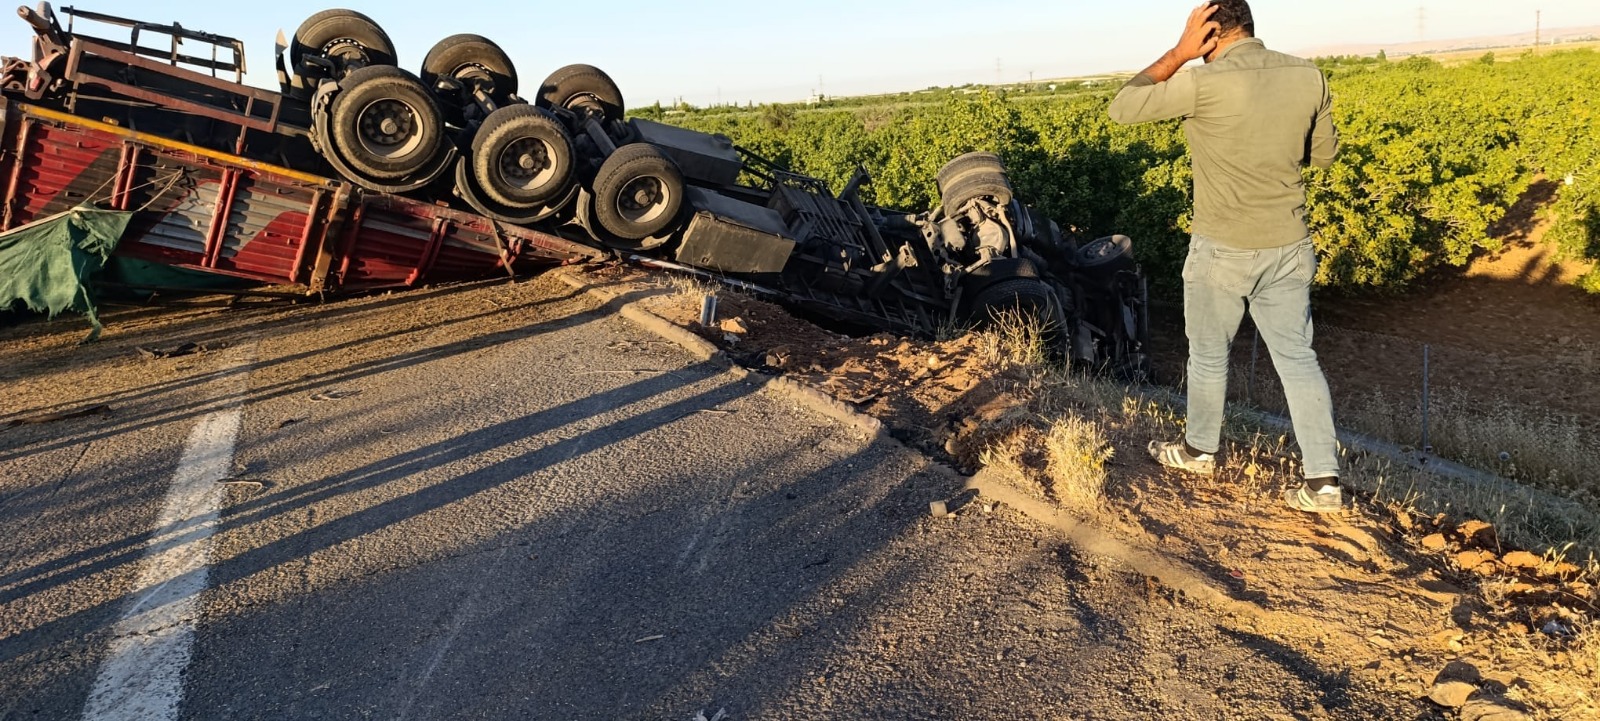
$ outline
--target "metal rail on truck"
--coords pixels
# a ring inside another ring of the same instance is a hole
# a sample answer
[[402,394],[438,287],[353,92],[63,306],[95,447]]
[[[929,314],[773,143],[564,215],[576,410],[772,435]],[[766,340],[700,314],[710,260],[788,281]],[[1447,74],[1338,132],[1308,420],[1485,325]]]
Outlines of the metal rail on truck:
[[48,109],[1,100],[0,175],[6,184],[0,231],[88,202],[138,212],[117,251],[119,255],[268,283],[305,285],[311,290],[405,287],[427,282],[477,278],[522,266],[562,264],[602,258],[599,250],[558,236],[403,197],[362,190],[338,181]]

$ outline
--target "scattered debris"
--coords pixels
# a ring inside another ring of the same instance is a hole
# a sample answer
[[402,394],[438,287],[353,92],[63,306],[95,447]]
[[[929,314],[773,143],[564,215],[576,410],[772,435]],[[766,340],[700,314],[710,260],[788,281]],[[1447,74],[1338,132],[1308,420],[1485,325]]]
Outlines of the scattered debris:
[[363,391],[350,389],[352,390],[337,390],[323,391],[311,394],[308,398],[314,402],[319,402],[333,400],[342,400],[360,395]]
[[101,404],[79,410],[51,413],[14,419],[5,422],[6,427],[51,423],[76,418],[109,413],[111,409],[110,405]]
[[663,639],[666,637],[662,634],[658,634],[640,638],[635,640],[636,644],[651,642]]
[[789,365],[790,361],[794,354],[792,348],[787,345],[780,345],[767,350],[765,357],[765,365],[770,368],[781,369]]
[[149,360],[179,357],[210,352],[210,345],[191,342],[186,342],[179,345],[165,348],[138,347],[134,348],[144,359]]
[[704,710],[699,711],[691,721],[725,721],[727,715],[726,708],[721,708],[716,713],[716,714],[708,719],[705,715]]
[[275,429],[282,429],[288,426],[299,423],[308,419],[304,418],[287,418],[276,424]]
[[263,491],[271,485],[270,482],[251,478],[228,477],[217,480],[218,485],[234,486],[250,490],[259,493]]

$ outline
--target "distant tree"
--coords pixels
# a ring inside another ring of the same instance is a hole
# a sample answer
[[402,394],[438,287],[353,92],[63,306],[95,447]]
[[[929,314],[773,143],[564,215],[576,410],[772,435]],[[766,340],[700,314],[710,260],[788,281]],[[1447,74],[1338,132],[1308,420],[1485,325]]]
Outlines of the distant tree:
[[1376,56],[1377,61],[1382,62],[1387,62],[1388,59],[1385,50],[1380,49]]
[[792,126],[795,116],[794,110],[786,105],[774,103],[762,105],[760,115],[762,122],[769,128],[779,131],[787,131]]

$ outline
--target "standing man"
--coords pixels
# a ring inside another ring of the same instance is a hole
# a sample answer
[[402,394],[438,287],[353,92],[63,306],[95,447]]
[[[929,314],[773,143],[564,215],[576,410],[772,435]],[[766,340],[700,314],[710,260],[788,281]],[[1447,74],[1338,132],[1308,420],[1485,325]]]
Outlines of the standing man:
[[[1306,164],[1329,167],[1339,146],[1331,115],[1331,97],[1323,74],[1309,61],[1269,50],[1254,35],[1254,22],[1246,0],[1211,0],[1192,11],[1178,45],[1124,85],[1108,109],[1113,120],[1125,124],[1182,118],[1193,165],[1193,231],[1183,271],[1185,322],[1189,346],[1186,434],[1179,442],[1152,441],[1148,450],[1161,465],[1202,474],[1213,473],[1221,435],[1231,343],[1246,309],[1266,343],[1286,393],[1297,442],[1303,458],[1304,483],[1285,492],[1287,504],[1304,512],[1334,512],[1341,508],[1337,449],[1329,387],[1312,348],[1313,327],[1309,293],[1318,263],[1305,221],[1305,197],[1301,169]],[[1205,65],[1180,71],[1187,62],[1203,57]]]

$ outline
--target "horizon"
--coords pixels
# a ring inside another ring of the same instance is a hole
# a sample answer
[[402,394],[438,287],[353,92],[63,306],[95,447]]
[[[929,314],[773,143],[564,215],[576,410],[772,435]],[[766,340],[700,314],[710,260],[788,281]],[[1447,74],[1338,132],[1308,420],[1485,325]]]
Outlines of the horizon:
[[[807,12],[777,15],[755,7],[718,0],[703,3],[700,12],[649,5],[610,5],[618,16],[594,31],[554,23],[537,9],[454,5],[449,16],[414,0],[375,7],[360,2],[345,5],[372,16],[395,41],[401,65],[413,71],[433,42],[456,32],[477,32],[499,42],[517,66],[525,88],[562,65],[584,61],[613,75],[632,107],[684,101],[696,106],[801,102],[812,96],[845,97],[968,85],[997,85],[1133,72],[1155,59],[1175,41],[1192,1],[1157,0],[1141,3],[1137,12],[1108,7],[1072,9],[996,0],[978,14],[965,2],[938,0],[916,4],[893,0],[868,7],[827,0],[808,5]],[[1547,32],[1600,26],[1600,3],[1584,0],[1506,3],[1489,0],[1398,5],[1371,0],[1351,0],[1337,14],[1291,0],[1259,0],[1252,4],[1259,35],[1270,47],[1299,54],[1323,48],[1401,45],[1418,41],[1462,40],[1533,32],[1537,10]],[[120,1],[88,4],[84,9],[239,38],[245,44],[250,85],[276,89],[272,47],[279,28],[289,37],[302,20],[330,3],[294,2],[236,7],[157,0],[142,2]],[[0,25],[0,54],[26,56],[32,31],[19,18]],[[98,24],[87,33],[119,40],[127,31]],[[496,28],[527,27],[528,39],[520,42]],[[993,30],[971,21],[994,17]],[[869,35],[860,30],[870,27],[885,29]]]

